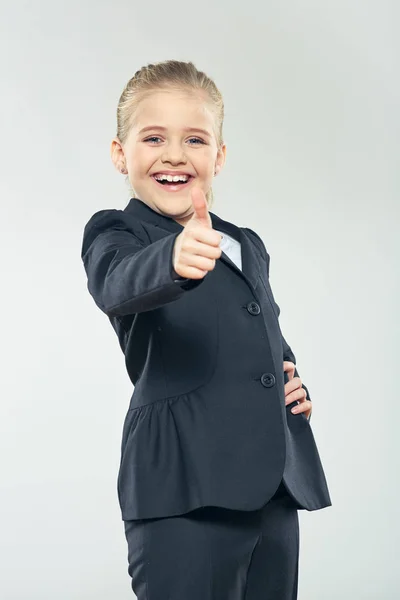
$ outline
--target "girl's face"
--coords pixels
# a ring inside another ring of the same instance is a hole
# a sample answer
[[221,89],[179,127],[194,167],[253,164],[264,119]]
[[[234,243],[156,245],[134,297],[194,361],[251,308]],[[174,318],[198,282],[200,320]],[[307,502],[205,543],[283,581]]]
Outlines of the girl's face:
[[[164,215],[172,217],[183,225],[189,220],[192,212],[191,189],[195,186],[200,187],[205,194],[210,190],[213,178],[221,169],[225,161],[226,145],[219,148],[214,130],[215,124],[215,117],[202,92],[156,90],[140,101],[133,116],[132,125],[125,143],[121,144],[116,137],[112,143],[112,159],[119,171],[122,164],[128,172],[129,179],[136,196],[156,211]],[[181,176],[182,182],[160,182],[162,175]]]

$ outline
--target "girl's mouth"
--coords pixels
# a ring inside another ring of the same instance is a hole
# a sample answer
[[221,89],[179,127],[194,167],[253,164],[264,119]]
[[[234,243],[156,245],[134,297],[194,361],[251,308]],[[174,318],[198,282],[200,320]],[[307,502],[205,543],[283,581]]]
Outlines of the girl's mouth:
[[194,177],[188,175],[186,181],[168,181],[165,177],[162,181],[157,180],[157,176],[153,175],[151,177],[158,187],[162,188],[168,192],[175,192],[183,190],[187,188],[190,184]]

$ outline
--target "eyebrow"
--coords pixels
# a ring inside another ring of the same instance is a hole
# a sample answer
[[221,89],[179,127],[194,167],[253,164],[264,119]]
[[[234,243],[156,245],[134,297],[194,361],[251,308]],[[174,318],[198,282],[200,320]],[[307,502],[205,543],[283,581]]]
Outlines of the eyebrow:
[[[200,132],[209,137],[211,137],[211,135],[208,131],[201,128],[189,127],[183,128],[184,131],[189,132]],[[157,130],[166,131],[167,128],[161,126],[153,125],[152,126],[148,126],[140,130],[139,133],[140,134],[150,130]]]

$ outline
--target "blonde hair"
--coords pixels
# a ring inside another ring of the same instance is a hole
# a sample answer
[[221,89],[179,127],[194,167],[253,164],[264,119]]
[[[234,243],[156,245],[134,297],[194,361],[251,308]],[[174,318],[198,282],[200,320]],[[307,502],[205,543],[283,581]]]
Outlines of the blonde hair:
[[[215,131],[218,147],[223,146],[223,135],[224,105],[223,98],[214,81],[203,72],[198,70],[192,62],[185,62],[174,60],[169,60],[147,65],[138,70],[126,85],[120,97],[117,109],[117,136],[121,143],[125,143],[132,124],[132,116],[136,107],[145,96],[155,90],[169,88],[178,90],[187,89],[195,91],[200,90],[207,94],[212,105],[215,116]],[[211,188],[206,196],[210,208],[213,202],[213,193]]]

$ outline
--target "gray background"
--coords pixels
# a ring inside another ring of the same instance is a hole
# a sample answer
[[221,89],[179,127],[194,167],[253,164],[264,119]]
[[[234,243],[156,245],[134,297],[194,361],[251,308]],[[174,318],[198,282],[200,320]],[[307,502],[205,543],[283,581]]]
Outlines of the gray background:
[[225,138],[229,148],[226,168],[216,180],[214,213],[260,233],[271,256],[271,282],[281,313],[281,326],[297,357],[300,372],[314,399],[312,425],[331,490],[333,507],[312,513],[301,512],[300,600],[393,600],[400,595],[398,493],[399,489],[398,396],[399,120],[398,2],[362,0],[220,3],[98,1],[15,1],[1,4],[0,32],[1,80],[1,236],[2,254],[1,335],[2,346],[0,437],[0,597],[5,600],[127,600],[133,597],[127,572],[127,553],[116,490],[122,424],[132,391],[114,330],[88,294],[80,253],[83,226],[93,213],[103,208],[123,208],[130,198],[124,177],[114,170],[109,155],[118,98],[127,80],[145,63],[172,58],[191,60],[217,81],[226,102]]

